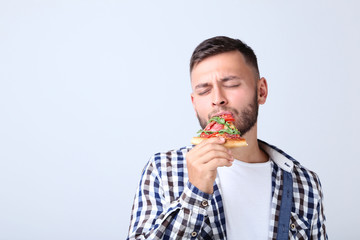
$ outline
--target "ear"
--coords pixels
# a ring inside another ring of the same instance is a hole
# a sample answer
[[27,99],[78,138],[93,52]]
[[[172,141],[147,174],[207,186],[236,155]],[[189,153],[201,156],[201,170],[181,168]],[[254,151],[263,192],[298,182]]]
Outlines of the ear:
[[262,105],[263,104],[265,103],[267,98],[268,92],[268,87],[267,82],[265,78],[262,78],[258,80],[257,91],[258,89],[258,103]]
[[194,110],[197,110],[195,109],[195,105],[194,100],[195,102],[194,98],[194,95],[195,94],[191,93],[191,100]]
[[195,98],[193,93],[191,93],[191,100],[195,115],[197,118],[197,111],[195,105]]

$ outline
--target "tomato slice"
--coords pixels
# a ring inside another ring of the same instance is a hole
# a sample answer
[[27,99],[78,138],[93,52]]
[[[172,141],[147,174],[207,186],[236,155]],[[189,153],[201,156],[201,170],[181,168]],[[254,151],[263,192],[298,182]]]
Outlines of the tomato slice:
[[230,122],[234,122],[235,120],[231,114],[224,114],[219,117],[223,118],[225,121]]

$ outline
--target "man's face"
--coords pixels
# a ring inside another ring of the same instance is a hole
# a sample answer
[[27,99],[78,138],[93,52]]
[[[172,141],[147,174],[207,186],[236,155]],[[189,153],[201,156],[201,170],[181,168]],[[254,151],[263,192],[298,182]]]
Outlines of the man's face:
[[232,113],[235,119],[235,125],[244,136],[257,122],[258,108],[258,81],[254,69],[248,65],[240,52],[234,51],[216,55],[205,59],[194,67],[191,73],[191,81],[193,93],[191,95],[193,105],[202,128],[205,128],[207,122],[212,116],[224,113]]

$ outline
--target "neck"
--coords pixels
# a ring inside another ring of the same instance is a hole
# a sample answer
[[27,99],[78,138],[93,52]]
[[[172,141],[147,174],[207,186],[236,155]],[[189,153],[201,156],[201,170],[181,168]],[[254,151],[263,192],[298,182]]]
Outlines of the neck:
[[243,136],[246,140],[248,144],[248,147],[232,148],[231,151],[235,159],[245,162],[250,163],[260,163],[267,162],[269,158],[268,156],[259,146],[257,138],[257,124],[255,124],[252,129]]

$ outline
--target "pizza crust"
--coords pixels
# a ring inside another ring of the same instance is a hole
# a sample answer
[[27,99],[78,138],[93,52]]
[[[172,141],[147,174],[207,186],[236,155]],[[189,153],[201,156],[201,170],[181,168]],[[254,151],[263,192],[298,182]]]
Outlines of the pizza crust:
[[[248,145],[245,139],[241,139],[237,140],[233,139],[226,139],[226,142],[224,144],[225,147],[230,148],[234,148],[239,147],[248,146]],[[195,137],[193,137],[191,140],[191,144],[197,145],[198,144],[204,140],[209,138]]]

